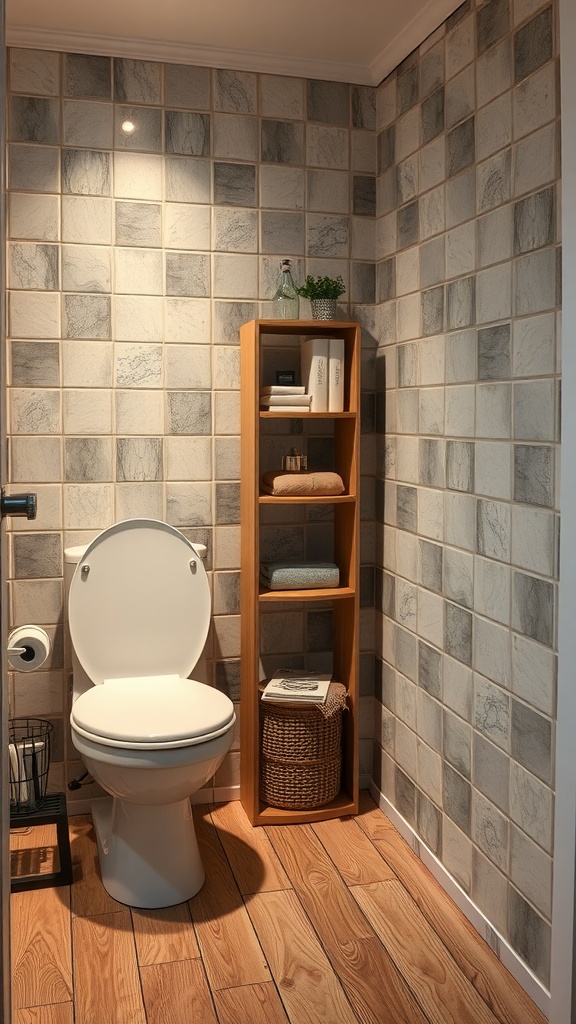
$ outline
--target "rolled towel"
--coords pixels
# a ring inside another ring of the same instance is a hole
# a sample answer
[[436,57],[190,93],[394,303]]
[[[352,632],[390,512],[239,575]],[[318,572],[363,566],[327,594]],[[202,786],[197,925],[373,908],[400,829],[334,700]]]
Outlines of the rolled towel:
[[290,562],[280,562],[276,563],[260,563],[260,582],[270,590],[332,588],[339,586],[339,569],[336,564],[324,562],[295,563]]
[[22,744],[9,743],[10,777],[10,801],[20,805],[28,803],[28,789],[26,781],[26,773],[22,749]]
[[342,479],[337,473],[328,471],[308,472],[268,471],[263,474],[261,482],[262,488],[266,493],[279,496],[304,495],[338,495],[343,493],[345,489]]

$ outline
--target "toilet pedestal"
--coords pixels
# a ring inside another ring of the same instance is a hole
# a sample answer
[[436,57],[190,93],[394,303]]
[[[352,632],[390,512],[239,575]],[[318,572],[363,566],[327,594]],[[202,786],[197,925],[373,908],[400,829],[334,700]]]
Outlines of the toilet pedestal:
[[203,885],[205,875],[199,852],[189,799],[166,805],[150,806],[125,802],[115,797],[94,801],[91,810],[97,838],[102,879],[105,889],[115,899],[130,906],[150,909],[170,906],[184,902],[196,894]]

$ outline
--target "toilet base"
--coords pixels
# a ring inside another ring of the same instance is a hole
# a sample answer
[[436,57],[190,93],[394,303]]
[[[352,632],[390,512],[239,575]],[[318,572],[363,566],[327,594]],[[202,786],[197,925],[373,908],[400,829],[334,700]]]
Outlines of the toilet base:
[[114,899],[133,907],[149,909],[167,907],[186,901],[196,894],[203,885],[205,875],[199,852],[189,799],[167,805],[151,806],[125,802],[115,797],[93,802],[92,814],[97,840],[102,882],[107,891]]

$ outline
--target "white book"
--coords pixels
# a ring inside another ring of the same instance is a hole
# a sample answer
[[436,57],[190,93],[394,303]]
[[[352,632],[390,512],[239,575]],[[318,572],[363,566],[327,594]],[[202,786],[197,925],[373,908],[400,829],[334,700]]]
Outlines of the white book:
[[301,344],[301,378],[307,392],[311,397],[311,412],[328,412],[328,364],[329,342],[328,338],[311,338],[304,340]]
[[261,395],[271,395],[275,396],[280,395],[301,395],[305,394],[305,386],[289,385],[270,385],[261,387],[260,392]]
[[297,395],[275,395],[261,396],[260,404],[272,407],[279,407],[291,405],[297,406],[310,407],[311,396],[306,394],[299,394]]
[[345,350],[344,339],[340,338],[329,338],[329,345],[328,368],[328,410],[331,412],[342,412],[344,409],[344,370]]
[[313,672],[309,673],[304,670],[280,670],[275,673],[264,689],[261,700],[280,702],[282,701],[325,704],[332,676],[330,674]]

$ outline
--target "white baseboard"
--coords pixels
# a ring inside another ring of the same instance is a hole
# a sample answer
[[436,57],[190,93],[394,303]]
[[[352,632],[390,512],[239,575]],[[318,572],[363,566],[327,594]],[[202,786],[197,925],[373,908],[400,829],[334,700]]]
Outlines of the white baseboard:
[[432,852],[421,840],[410,825],[398,812],[390,802],[377,788],[372,781],[369,786],[372,797],[446,892],[479,934],[487,943],[508,970],[542,1012],[549,1020],[551,1009],[550,994],[504,938],[496,930]]
[[[210,803],[222,803],[240,799],[240,787],[238,785],[229,787],[207,787],[198,791],[191,799],[192,805]],[[83,814],[90,814],[92,805],[99,800],[108,799],[105,795],[99,797],[76,799],[67,802],[68,815]]]

